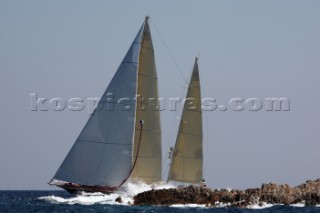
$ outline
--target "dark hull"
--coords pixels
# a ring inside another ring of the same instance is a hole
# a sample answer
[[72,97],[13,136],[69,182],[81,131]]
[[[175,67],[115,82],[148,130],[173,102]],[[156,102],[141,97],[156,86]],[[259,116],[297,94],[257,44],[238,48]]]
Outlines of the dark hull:
[[119,190],[121,189],[118,187],[109,187],[91,186],[78,185],[70,184],[64,184],[62,185],[56,185],[59,187],[67,191],[72,194],[79,194],[83,192],[93,193],[98,192],[104,193],[105,194],[109,194]]

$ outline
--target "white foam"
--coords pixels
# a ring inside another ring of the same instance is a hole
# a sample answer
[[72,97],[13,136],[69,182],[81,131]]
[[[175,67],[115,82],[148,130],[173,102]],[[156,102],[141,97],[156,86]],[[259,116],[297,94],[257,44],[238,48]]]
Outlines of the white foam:
[[204,208],[207,206],[203,204],[204,205],[200,204],[173,204],[175,205],[171,205],[170,207],[179,208]]
[[[296,204],[292,204],[289,206],[296,207],[305,207],[305,201],[302,201],[302,202]],[[318,205],[314,206],[319,208],[320,206],[320,205]]]
[[[52,195],[50,196],[39,197],[38,199],[47,201],[51,203],[62,204],[67,204],[72,205],[76,204],[85,205],[99,204],[122,205],[129,205],[133,203],[133,197],[139,193],[153,189],[157,189],[174,188],[174,186],[170,184],[164,183],[149,185],[141,182],[139,183],[129,183],[125,186],[123,191],[110,194],[96,193],[83,193],[74,197],[66,198],[61,197]],[[121,204],[114,201],[120,196],[122,200]]]
[[255,204],[247,206],[246,208],[251,209],[262,209],[269,208],[275,206],[273,204],[265,203],[267,202],[262,202],[262,206],[261,204],[259,205],[260,204]]
[[296,207],[305,207],[305,202],[304,201],[299,203],[293,204],[292,204],[289,206]]

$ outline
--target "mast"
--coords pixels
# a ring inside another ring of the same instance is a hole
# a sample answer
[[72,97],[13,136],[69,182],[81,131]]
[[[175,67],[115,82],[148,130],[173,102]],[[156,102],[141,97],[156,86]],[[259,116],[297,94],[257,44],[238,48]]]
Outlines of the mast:
[[175,146],[172,153],[172,160],[168,176],[168,181],[175,181],[187,183],[199,183],[202,181],[203,165],[203,158],[202,141],[203,137],[202,128],[201,95],[200,82],[199,72],[198,65],[198,57],[196,57],[186,97],[184,104]]
[[[136,134],[140,134],[136,130],[139,126],[139,120],[142,118],[137,118],[137,105],[136,96],[139,89],[138,82],[139,77],[138,73],[142,72],[140,64],[142,59],[142,43],[145,43],[149,30],[147,17],[135,38],[112,80],[103,95],[98,105],[84,127],[73,146],[54,176],[53,180],[58,180],[78,184],[82,186],[119,187],[129,177],[134,165],[135,161],[134,151]],[[118,101],[123,98],[129,98],[129,102]],[[54,185],[54,181],[50,182]]]

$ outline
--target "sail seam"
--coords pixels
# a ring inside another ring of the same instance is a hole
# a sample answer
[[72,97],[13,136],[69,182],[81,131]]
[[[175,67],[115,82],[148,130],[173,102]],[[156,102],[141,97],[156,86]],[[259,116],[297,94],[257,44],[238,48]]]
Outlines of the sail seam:
[[[144,156],[140,155],[139,158],[147,158],[147,159],[151,158],[155,158],[156,156]],[[157,159],[161,157],[162,156],[158,156],[159,157],[155,159]]]
[[189,88],[193,88],[198,89],[200,90],[200,86],[189,86]]
[[204,137],[200,134],[189,133],[182,131],[178,132],[180,133],[188,135],[191,135],[199,137]]
[[[119,102],[120,99],[119,99],[118,98],[118,102],[112,101],[106,100],[102,100],[98,103],[101,104],[101,103],[114,104],[124,106],[130,106],[128,105],[133,106],[135,105],[130,102],[126,102],[126,103]],[[97,109],[97,111],[101,111],[101,109]],[[111,109],[107,111],[112,111],[112,109]],[[127,110],[122,110],[125,111],[129,111]],[[132,99],[134,99],[133,97]]]
[[144,47],[140,48],[142,49],[148,50],[153,52],[155,51],[151,48]]
[[140,72],[139,76],[141,76],[148,77],[153,79],[157,79],[157,75],[156,77],[152,77],[151,75],[141,74]]
[[144,129],[144,131],[154,132],[159,133],[161,133],[161,131],[149,129]]
[[126,61],[122,62],[122,64],[137,64],[139,63],[133,62],[124,62]]
[[80,141],[92,143],[99,143],[106,144],[121,145],[131,145],[132,147],[132,144],[125,144],[115,143],[105,142],[95,141],[78,139],[77,141]]
[[193,159],[197,159],[201,160],[202,158],[203,157],[197,158],[197,157],[183,156],[178,156],[178,155],[175,157],[180,158]]

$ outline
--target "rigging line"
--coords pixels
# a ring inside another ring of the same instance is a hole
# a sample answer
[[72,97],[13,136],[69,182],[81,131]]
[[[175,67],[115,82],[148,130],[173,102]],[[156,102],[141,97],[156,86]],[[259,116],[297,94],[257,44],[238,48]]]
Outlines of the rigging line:
[[[159,31],[153,22],[154,21],[149,20],[149,21],[155,30],[158,36],[159,37],[162,44],[165,48],[169,54],[176,67],[183,79],[186,84],[186,87],[184,87],[182,92],[185,93],[185,89],[189,87],[189,84],[179,66],[174,57],[172,53],[166,44],[164,40]],[[173,139],[173,132],[175,124],[177,119],[176,118],[178,115],[178,110],[177,110],[175,115],[173,125],[171,129],[171,132],[169,141],[165,150],[167,151],[170,146],[172,146],[172,142],[170,143]],[[163,173],[163,177],[164,176],[168,166],[170,165],[166,164],[166,167]],[[166,160],[166,159],[165,157],[162,161],[162,163],[163,165]],[[176,132],[179,131],[179,126],[178,129]],[[175,143],[174,141],[173,143]],[[180,119],[179,120],[180,122]]]
[[[178,118],[179,109],[175,110],[175,116],[173,117],[173,121],[171,123],[172,125],[171,126],[169,135],[168,140],[170,142],[166,143],[165,149],[166,151],[167,152],[172,145],[174,145],[173,139],[174,135],[173,134],[179,130],[177,129],[176,131],[176,124],[177,120],[181,120],[176,118]],[[167,163],[165,169],[162,174],[164,176],[167,170],[168,165]],[[166,157],[162,159],[162,164],[163,166],[166,160],[167,162],[167,158]],[[181,97],[183,92],[184,94],[185,87],[183,87],[180,95]]]
[[[138,64],[137,71],[137,77],[136,90],[136,94],[138,93],[139,77],[140,68],[141,50],[142,46],[145,36],[146,29],[145,26],[148,24],[149,16],[146,16],[145,18],[144,27],[141,37],[140,44]],[[122,186],[129,178],[131,175],[136,164],[140,149],[140,146],[141,142],[143,125],[144,121],[142,120],[140,120],[140,128],[139,139],[138,144],[137,151],[134,162],[130,171],[128,175],[121,183],[118,187]],[[137,108],[137,100],[135,100],[135,105]],[[137,116],[137,111],[135,111],[135,116]]]
[[133,170],[135,167],[138,157],[140,149],[140,147],[142,136],[143,124],[143,120],[140,120],[140,129],[139,140],[138,144],[137,153],[135,157],[135,159],[132,167],[128,175],[121,183],[118,187],[120,187],[128,180],[131,175]]
[[48,185],[49,184],[52,189],[54,189],[53,184],[52,185],[53,178],[49,181]]
[[[174,141],[172,140],[176,139],[175,135],[173,135],[174,133],[179,131],[179,128],[180,122],[182,118],[182,114],[184,106],[183,98],[182,98],[180,102],[179,101],[179,106],[175,111],[174,121],[173,122],[170,134],[170,141]],[[184,97],[185,99],[189,88],[189,84],[185,84],[187,85],[182,86],[180,94],[180,97]],[[176,126],[176,122],[178,121],[178,126]],[[172,142],[175,143],[175,142],[176,141]],[[168,144],[171,145],[173,144]]]
[[206,125],[206,142],[205,157],[204,159],[205,163],[204,174],[202,175],[206,177],[206,175],[205,174],[207,173],[208,159],[207,161],[208,155],[208,148],[209,150],[208,143],[209,145],[208,140],[208,115],[207,113],[209,112],[205,111]]
[[[179,133],[181,121],[182,119],[183,111],[185,103],[183,102],[181,106],[176,111],[170,134],[169,141],[169,142],[167,145],[166,150],[168,150],[168,148],[172,146],[174,149],[175,150],[176,141],[178,137],[177,137]],[[184,97],[187,98],[189,87],[189,83],[186,83],[182,88],[180,95],[180,97]],[[164,176],[168,166],[172,167],[171,166],[173,160],[173,156],[169,164],[166,164],[166,167],[164,172],[163,175]],[[189,77],[191,79],[193,72],[193,68]],[[169,178],[170,169],[169,169],[167,177]],[[166,158],[163,159],[163,165],[164,163],[164,162]],[[174,133],[177,133],[177,135],[174,135]],[[178,121],[178,124],[175,123]],[[168,183],[168,180],[167,181]]]
[[[164,176],[164,175],[168,169],[168,164],[165,168],[165,169],[163,173],[163,178]],[[168,182],[168,181],[167,180],[167,182]]]
[[[175,143],[177,138],[177,135],[174,135],[174,133],[178,134],[182,115],[183,107],[184,106],[180,107],[175,111],[175,115],[173,119],[172,125],[170,129],[171,130],[169,136],[169,141],[166,145],[165,150],[168,151],[169,149],[169,147],[175,147]],[[169,176],[170,168],[169,171],[168,168],[172,163],[172,159],[167,160],[167,158],[163,158],[162,163],[162,165],[166,165],[162,175],[164,177],[166,173],[167,169],[168,171],[168,174],[167,176]],[[186,94],[187,89],[188,91],[188,86],[186,85],[184,86],[183,86],[181,91],[180,93],[180,97],[181,97]],[[167,161],[169,161],[168,165],[164,163]],[[178,121],[178,125],[177,123]]]
[[186,83],[188,85],[189,85],[188,82],[185,77],[183,73],[178,65],[178,64],[175,59],[172,53],[166,44],[159,31],[153,22],[154,21],[150,21],[150,22],[154,28],[157,33],[159,37],[161,42],[169,54],[175,65],[177,69],[181,75],[183,79]]
[[[204,174],[207,174],[208,160],[209,140],[208,142],[209,138],[208,139],[209,131],[209,126],[208,115],[208,111],[206,110],[202,110],[203,113],[204,111],[206,123],[206,131],[205,135],[206,141],[205,139],[206,146],[204,156],[205,154],[204,159],[204,169],[203,176],[204,176],[203,178],[207,176]],[[203,96],[206,97],[206,91],[203,89],[202,88]],[[200,77],[200,72],[199,75]]]

